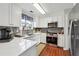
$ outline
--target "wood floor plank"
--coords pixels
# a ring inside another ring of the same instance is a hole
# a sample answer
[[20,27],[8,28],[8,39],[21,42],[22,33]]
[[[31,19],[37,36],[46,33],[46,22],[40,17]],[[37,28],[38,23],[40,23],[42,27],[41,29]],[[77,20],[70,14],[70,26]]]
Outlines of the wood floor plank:
[[40,54],[40,56],[71,56],[71,55],[70,51],[66,50],[63,50],[63,48],[59,48],[52,45],[49,45],[47,44]]

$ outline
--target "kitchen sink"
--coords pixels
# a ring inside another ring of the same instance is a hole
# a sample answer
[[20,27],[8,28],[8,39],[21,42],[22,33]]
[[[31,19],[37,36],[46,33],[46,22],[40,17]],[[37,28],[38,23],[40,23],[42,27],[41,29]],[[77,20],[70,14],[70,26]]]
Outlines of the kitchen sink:
[[15,37],[24,37],[20,35],[19,35],[15,35]]

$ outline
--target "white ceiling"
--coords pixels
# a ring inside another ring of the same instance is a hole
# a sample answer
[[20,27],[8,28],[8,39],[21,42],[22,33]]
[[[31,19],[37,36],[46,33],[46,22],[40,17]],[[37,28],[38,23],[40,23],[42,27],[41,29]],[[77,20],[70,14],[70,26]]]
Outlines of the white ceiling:
[[[16,4],[18,5],[22,8],[24,12],[27,12],[34,16],[35,15],[36,15],[40,16],[41,14],[33,5],[32,3],[20,3]],[[33,13],[29,12],[32,11],[33,11]]]
[[50,15],[51,14],[63,11],[64,9],[71,8],[73,7],[73,3],[45,3],[41,4],[42,8],[46,11],[46,13]]
[[[61,12],[59,11],[64,11],[64,9],[71,8],[73,7],[73,3],[40,3],[41,7],[45,10],[46,14],[46,15],[50,15],[54,13]],[[33,15],[39,16],[43,16],[33,5],[32,3],[19,3],[18,5],[26,11],[32,14]],[[33,13],[32,13],[28,11],[33,11]]]

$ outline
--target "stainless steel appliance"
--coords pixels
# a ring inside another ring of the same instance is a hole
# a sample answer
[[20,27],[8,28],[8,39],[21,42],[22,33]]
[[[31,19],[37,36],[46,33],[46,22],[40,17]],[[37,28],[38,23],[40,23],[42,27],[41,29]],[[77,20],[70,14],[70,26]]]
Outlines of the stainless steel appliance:
[[10,28],[1,28],[0,31],[0,42],[9,41],[12,37],[11,38],[12,34],[9,33],[11,32]]
[[70,23],[68,30],[69,28],[69,33],[70,45],[70,50],[73,56],[79,56],[79,3],[75,4],[75,5],[70,12],[68,16],[69,21],[69,25]]
[[79,56],[79,20],[75,21],[72,21],[71,32],[71,51],[73,56]]
[[46,37],[46,42],[49,43],[57,45],[57,39],[58,41],[57,34],[58,33],[53,33],[53,35],[50,35]]

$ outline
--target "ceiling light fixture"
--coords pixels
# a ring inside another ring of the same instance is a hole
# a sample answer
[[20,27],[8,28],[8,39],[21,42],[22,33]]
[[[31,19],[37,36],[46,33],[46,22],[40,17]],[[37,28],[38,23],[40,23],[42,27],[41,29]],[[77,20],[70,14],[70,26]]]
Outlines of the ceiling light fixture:
[[45,12],[38,3],[35,3],[33,4],[35,8],[36,6],[36,10],[37,9],[43,14],[45,14]]

